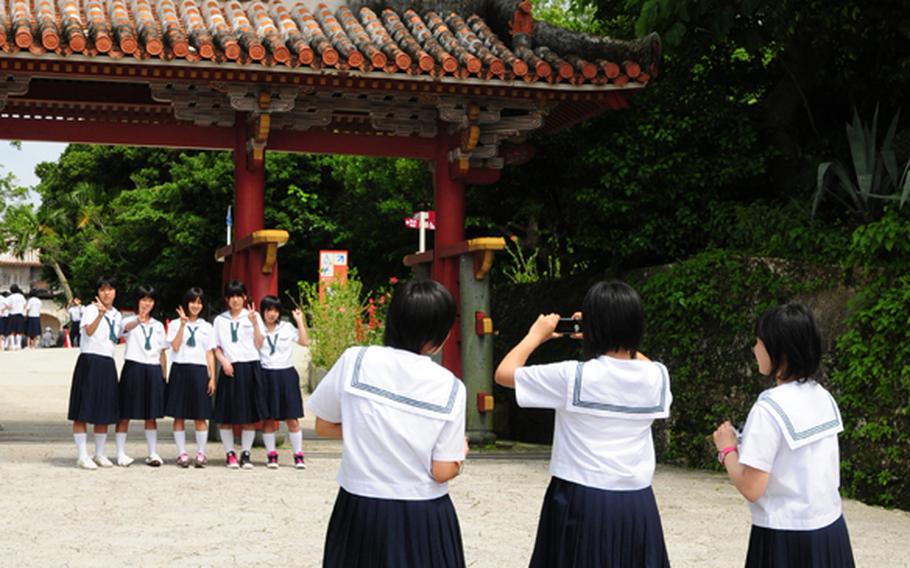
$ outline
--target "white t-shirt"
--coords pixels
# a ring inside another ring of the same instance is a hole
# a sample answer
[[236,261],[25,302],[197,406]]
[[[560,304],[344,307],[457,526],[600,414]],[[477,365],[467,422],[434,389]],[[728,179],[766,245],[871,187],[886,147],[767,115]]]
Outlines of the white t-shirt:
[[837,433],[843,430],[843,424],[835,401],[825,389],[813,381],[798,383],[794,381],[777,386],[764,392],[751,410],[744,428],[739,453],[740,463],[769,473],[768,485],[762,497],[749,504],[753,525],[780,530],[814,530],[828,526],[842,515],[842,506],[839,491],[839,450]]
[[26,308],[28,317],[40,317],[41,310],[42,306],[41,300],[36,297],[30,297],[27,301]]
[[[244,308],[237,319],[232,319],[229,311],[224,312],[216,317],[213,324],[217,346],[221,348],[224,354],[231,363],[255,361],[259,361],[259,351],[255,345],[253,324],[249,319],[249,311]],[[261,318],[257,312],[256,320],[261,331],[264,327]]]
[[122,316],[116,308],[112,307],[106,312],[96,328],[94,334],[89,335],[85,329],[94,322],[98,316],[98,309],[93,305],[88,305],[84,310],[80,326],[81,331],[80,346],[80,352],[82,353],[113,357],[115,347],[121,337],[122,323]]
[[[194,322],[187,322],[182,335],[182,341],[179,349],[175,351],[172,348],[172,363],[193,364],[207,366],[206,353],[216,347],[214,328],[211,324],[204,320],[198,319]],[[180,328],[180,320],[173,320],[169,326],[167,336],[167,342],[170,347]],[[192,337],[193,345],[188,345]]]
[[436,483],[432,475],[432,461],[460,461],[464,459],[466,393],[464,385],[449,371],[433,362],[429,357],[394,348],[373,346],[368,348],[354,347],[346,350],[319,385],[309,400],[310,411],[324,420],[343,425],[342,461],[337,480],[346,491],[361,496],[386,499],[429,500],[448,494],[448,485]]
[[7,303],[9,306],[9,315],[24,315],[27,302],[25,297],[19,293],[14,293],[7,297]]
[[287,322],[279,321],[273,331],[269,332],[263,323],[263,330],[265,340],[259,351],[262,367],[266,369],[284,369],[293,367],[293,351],[299,337],[298,329],[294,326]]
[[71,322],[77,322],[81,321],[83,312],[83,305],[74,305],[67,309]]
[[9,313],[9,305],[7,297],[0,296],[0,317],[8,317]]
[[623,360],[602,356],[583,363],[569,361],[518,368],[515,374],[515,389],[518,406],[529,408],[553,408],[556,412],[550,472],[555,477],[590,487],[608,490],[637,490],[651,486],[655,465],[655,456],[650,427],[654,419],[668,417],[672,398],[668,373],[663,364],[647,361]]
[[[123,333],[126,340],[124,359],[138,363],[160,365],[160,351],[167,349],[166,334],[163,324],[154,318],[150,318],[149,324],[140,323],[130,330]],[[137,315],[123,319],[123,326],[133,321],[139,320]]]

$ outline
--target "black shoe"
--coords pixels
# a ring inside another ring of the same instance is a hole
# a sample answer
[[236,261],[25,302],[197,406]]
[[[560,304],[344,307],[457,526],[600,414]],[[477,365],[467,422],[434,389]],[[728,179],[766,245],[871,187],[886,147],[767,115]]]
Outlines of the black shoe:
[[251,469],[254,467],[251,461],[250,452],[246,451],[242,451],[240,457],[240,467],[244,469]]

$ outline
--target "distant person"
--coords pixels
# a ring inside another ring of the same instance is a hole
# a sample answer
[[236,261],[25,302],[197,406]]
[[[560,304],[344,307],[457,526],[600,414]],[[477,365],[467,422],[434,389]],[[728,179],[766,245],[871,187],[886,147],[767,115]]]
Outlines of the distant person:
[[29,291],[26,307],[26,334],[28,338],[28,348],[38,348],[41,337],[41,330],[40,319],[42,304],[35,289]]
[[159,467],[164,463],[157,451],[157,419],[164,417],[167,364],[166,352],[167,344],[164,325],[152,316],[156,303],[156,290],[150,286],[139,286],[136,295],[136,315],[123,319],[122,333],[126,340],[124,362],[119,381],[119,403],[120,419],[117,424],[116,431],[117,465],[127,467],[135,461],[126,454],[125,447],[130,420],[143,420],[148,453],[145,463],[153,467]]
[[44,331],[41,337],[40,347],[45,348],[56,347],[57,345],[58,334],[54,333],[53,329],[49,326],[46,326]]
[[79,347],[80,343],[80,326],[83,313],[83,308],[81,300],[79,297],[74,297],[67,311],[70,319],[69,333],[70,337],[70,342],[72,347]]
[[763,392],[750,411],[739,443],[736,431],[729,421],[720,425],[713,435],[719,459],[737,490],[749,501],[752,525],[745,565],[749,568],[797,567],[851,568],[855,565],[839,492],[840,472],[838,435],[844,428],[838,406],[830,393],[817,382],[822,350],[821,338],[810,309],[801,304],[792,303],[767,310],[758,320],[753,351],[759,372],[774,379],[775,386]]
[[581,334],[571,336],[581,340],[587,360],[526,366],[526,361],[540,345],[560,335],[556,334],[559,314],[540,315],[525,336],[502,360],[495,373],[496,383],[514,389],[518,405],[524,408],[547,408],[555,410],[555,426],[550,467],[551,479],[542,507],[530,567],[669,567],[662,525],[652,486],[656,463],[651,428],[654,419],[667,419],[672,399],[668,371],[662,364],[653,362],[638,351],[644,329],[644,311],[640,297],[630,285],[618,281],[598,282],[588,290],[576,319],[581,318]]
[[3,291],[0,295],[0,351],[5,350],[6,348],[6,343],[8,332],[8,321],[9,309],[8,298],[9,294],[7,291]]
[[390,303],[384,336],[384,346],[354,347],[347,349],[312,394],[308,404],[316,416],[317,435],[342,439],[342,456],[338,480],[340,486],[327,531],[322,565],[329,568],[363,566],[464,568],[465,564],[461,532],[446,483],[460,473],[466,452],[465,425],[466,391],[462,381],[430,358],[442,348],[452,328],[456,311],[454,299],[448,290],[436,281],[412,280],[399,284]]
[[267,418],[263,423],[263,441],[267,451],[267,467],[275,469],[279,466],[278,455],[276,448],[276,432],[280,426],[280,421],[286,421],[293,452],[293,461],[296,468],[306,469],[302,444],[302,433],[299,420],[304,414],[299,376],[293,364],[294,345],[309,345],[309,339],[302,311],[296,308],[291,312],[296,324],[280,321],[282,306],[279,298],[273,295],[268,295],[262,298],[260,305],[260,313],[264,323],[264,333],[265,339],[259,351],[262,368],[263,384],[268,411]]
[[9,307],[9,317],[7,325],[7,337],[8,349],[15,351],[22,349],[22,340],[25,333],[26,315],[26,307],[27,301],[21,290],[17,284],[13,284],[10,288],[10,294],[7,300]]
[[177,309],[179,324],[173,321],[169,324],[167,339],[173,355],[166,395],[165,415],[173,418],[173,433],[177,449],[177,465],[186,468],[191,464],[186,449],[186,420],[193,420],[195,429],[196,453],[193,465],[198,468],[207,466],[206,446],[208,435],[208,420],[212,419],[213,409],[212,397],[215,393],[216,385],[214,350],[216,346],[214,329],[211,324],[200,317],[204,308],[204,293],[200,287],[192,287],[185,292],[181,305]]
[[[121,334],[122,316],[114,306],[117,291],[115,278],[102,276],[97,280],[95,301],[85,308],[81,328],[80,354],[73,375],[69,402],[68,419],[73,421],[73,432],[78,454],[77,466],[83,469],[94,470],[99,467],[110,468],[113,464],[104,456],[108,425],[117,423],[120,418],[118,399],[118,378],[113,356]],[[94,458],[90,458],[86,450],[87,423],[94,424],[95,444]]]

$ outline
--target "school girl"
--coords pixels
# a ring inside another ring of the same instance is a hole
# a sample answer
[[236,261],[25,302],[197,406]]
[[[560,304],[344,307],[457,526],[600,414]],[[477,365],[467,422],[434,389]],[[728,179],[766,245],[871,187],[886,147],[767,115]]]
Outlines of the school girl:
[[83,306],[79,297],[75,297],[72,302],[67,311],[68,311],[70,321],[69,332],[71,347],[79,347],[79,329],[83,311]]
[[[122,316],[113,304],[116,297],[116,281],[110,276],[101,276],[96,283],[96,295],[93,303],[85,307],[81,328],[80,352],[73,375],[68,408],[68,419],[73,421],[73,433],[78,455],[77,466],[84,469],[94,470],[99,466],[107,468],[113,465],[104,455],[108,426],[119,421],[118,387],[117,373],[113,357],[115,345],[119,342],[122,325]],[[94,424],[95,457],[90,458],[86,449],[87,423]]]
[[35,290],[30,290],[25,308],[26,314],[26,334],[28,338],[28,347],[37,349],[41,334],[40,316],[42,305]]
[[186,437],[185,426],[186,420],[194,420],[196,445],[196,454],[193,463],[198,469],[207,465],[206,446],[208,435],[208,421],[212,416],[212,397],[215,392],[215,365],[214,350],[216,346],[214,329],[211,324],[200,318],[204,305],[204,294],[202,288],[194,287],[187,290],[178,309],[179,323],[173,321],[168,330],[167,340],[173,354],[167,391],[165,414],[174,418],[173,432],[178,454],[177,465],[186,468],[191,464],[186,449]]
[[459,523],[448,493],[447,481],[459,474],[466,454],[464,385],[449,371],[433,362],[429,356],[442,348],[455,320],[455,304],[451,294],[440,283],[425,280],[400,283],[390,304],[384,337],[385,346],[356,347],[346,350],[310,397],[309,404],[316,417],[316,434],[329,437],[343,437],[342,458],[338,479],[340,487],[327,532],[322,566],[460,567],[465,565]]
[[167,365],[166,351],[167,345],[164,325],[151,315],[156,303],[156,290],[150,286],[140,286],[137,291],[137,315],[123,320],[123,334],[126,339],[125,358],[119,385],[119,397],[120,417],[116,430],[117,464],[126,468],[135,461],[125,453],[125,447],[130,419],[143,420],[148,452],[146,460],[147,466],[158,467],[164,462],[157,452],[157,419],[164,416],[164,412]]
[[523,340],[508,353],[496,370],[495,379],[500,385],[514,389],[519,407],[555,408],[555,424],[550,471],[552,477],[543,502],[531,567],[600,567],[605,566],[656,567],[669,565],[659,513],[651,486],[655,467],[655,455],[651,431],[653,420],[667,418],[672,399],[667,369],[638,352],[644,329],[644,311],[638,294],[628,284],[615,281],[597,283],[586,292],[581,312],[573,316],[582,319],[582,341],[587,360],[525,366],[527,359],[541,344],[555,337],[559,315],[540,315]]
[[723,423],[713,434],[719,460],[735,486],[749,502],[752,524],[746,562],[748,568],[770,567],[838,568],[855,566],[839,492],[840,473],[838,434],[844,430],[836,400],[816,381],[821,357],[821,339],[811,312],[803,304],[788,304],[766,311],[758,321],[754,354],[760,374],[771,376],[777,384],[762,393],[750,411],[739,444],[736,432],[730,422]]
[[269,295],[262,299],[259,306],[264,325],[265,340],[260,349],[260,357],[265,397],[268,409],[267,418],[263,424],[263,441],[267,451],[267,467],[276,469],[279,465],[276,444],[276,433],[282,420],[286,421],[293,450],[294,467],[304,470],[305,466],[299,418],[304,415],[299,376],[293,364],[293,347],[295,343],[304,346],[310,344],[302,312],[298,308],[292,311],[296,326],[280,320],[282,305],[277,296]]
[[14,284],[10,288],[10,294],[7,299],[9,313],[7,323],[7,339],[8,349],[13,350],[21,350],[22,337],[25,332],[26,312],[25,308],[27,303],[26,299],[18,285]]
[[[233,469],[240,468],[253,469],[250,454],[255,435],[256,424],[268,415],[264,397],[259,351],[264,342],[261,319],[253,306],[247,310],[248,295],[245,285],[237,280],[231,280],[224,286],[224,299],[228,309],[214,319],[216,346],[215,355],[221,365],[215,398],[214,415],[226,453],[226,466]],[[242,426],[241,453],[239,463],[234,447],[234,425]]]
[[7,291],[3,291],[0,295],[0,351],[5,350],[6,348],[6,341],[8,326],[8,320],[9,306],[7,301],[8,293]]

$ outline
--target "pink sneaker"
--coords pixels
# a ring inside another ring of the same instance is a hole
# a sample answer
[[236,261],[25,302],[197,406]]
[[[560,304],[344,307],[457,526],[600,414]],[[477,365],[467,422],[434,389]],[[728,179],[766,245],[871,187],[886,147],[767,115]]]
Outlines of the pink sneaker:
[[295,468],[300,469],[306,469],[305,461],[303,452],[300,452],[294,455],[294,460]]
[[237,457],[236,452],[232,451],[227,453],[226,462],[226,466],[231,469],[239,469],[240,466]]
[[181,453],[177,459],[176,464],[180,467],[184,468],[188,468],[190,464],[190,459],[186,453]]
[[205,454],[201,453],[197,453],[194,464],[195,468],[205,468],[207,464],[207,459]]

